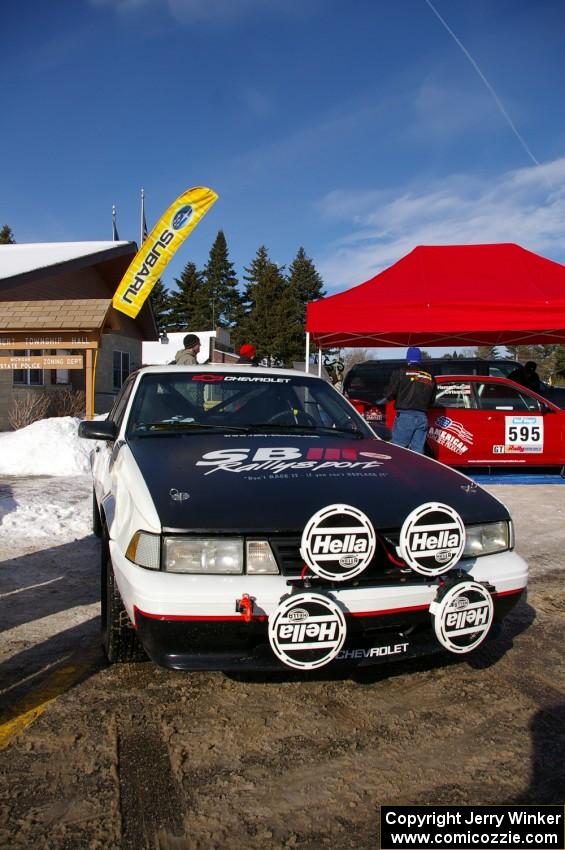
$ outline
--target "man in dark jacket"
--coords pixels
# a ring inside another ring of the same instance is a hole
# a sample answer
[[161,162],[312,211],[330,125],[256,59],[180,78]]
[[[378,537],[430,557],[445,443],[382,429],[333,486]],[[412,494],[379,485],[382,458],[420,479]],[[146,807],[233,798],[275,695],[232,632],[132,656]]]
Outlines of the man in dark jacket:
[[537,364],[533,361],[527,361],[524,366],[521,366],[511,372],[508,376],[508,378],[522,385],[527,388],[539,393],[541,388],[541,382],[537,370]]
[[396,415],[392,433],[392,442],[423,454],[428,428],[427,409],[433,405],[436,391],[436,383],[433,375],[422,366],[422,354],[418,347],[410,347],[407,351],[407,365],[395,371],[392,375],[385,392],[386,400],[395,400]]

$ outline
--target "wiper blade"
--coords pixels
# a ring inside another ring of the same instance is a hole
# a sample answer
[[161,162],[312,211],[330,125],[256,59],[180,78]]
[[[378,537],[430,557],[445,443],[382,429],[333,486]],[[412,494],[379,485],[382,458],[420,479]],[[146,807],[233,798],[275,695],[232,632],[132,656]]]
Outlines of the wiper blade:
[[144,423],[135,430],[136,435],[144,435],[158,432],[169,431],[184,431],[195,430],[201,432],[205,431],[210,432],[221,432],[249,433],[249,427],[243,427],[224,425],[206,424],[194,422],[186,422],[180,421],[172,422],[163,421],[159,422]]
[[324,426],[311,425],[291,424],[261,423],[256,423],[249,426],[250,430],[261,431],[289,431],[316,434],[325,434],[345,436],[357,438],[363,438],[364,435],[357,431],[350,429],[335,428]]
[[322,427],[317,429],[319,431],[325,434],[336,435],[340,435],[354,438],[358,439],[362,439],[366,436],[359,431],[351,429],[345,428]]

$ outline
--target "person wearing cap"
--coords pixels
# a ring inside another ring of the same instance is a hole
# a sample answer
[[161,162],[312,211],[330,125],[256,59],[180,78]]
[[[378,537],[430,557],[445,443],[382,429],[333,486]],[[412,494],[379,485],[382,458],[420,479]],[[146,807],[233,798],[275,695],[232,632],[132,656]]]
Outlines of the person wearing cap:
[[194,334],[187,334],[183,340],[183,344],[184,348],[179,350],[175,355],[174,364],[179,365],[197,365],[197,355],[200,350],[200,340],[198,336]]
[[257,365],[256,356],[256,347],[249,343],[245,343],[240,347],[239,352],[239,357],[235,364],[244,365]]
[[393,373],[385,392],[385,399],[395,401],[396,414],[392,432],[392,443],[410,449],[423,454],[428,428],[427,410],[433,405],[436,391],[436,383],[432,374],[422,366],[422,354],[420,349],[415,346],[407,349],[406,365]]

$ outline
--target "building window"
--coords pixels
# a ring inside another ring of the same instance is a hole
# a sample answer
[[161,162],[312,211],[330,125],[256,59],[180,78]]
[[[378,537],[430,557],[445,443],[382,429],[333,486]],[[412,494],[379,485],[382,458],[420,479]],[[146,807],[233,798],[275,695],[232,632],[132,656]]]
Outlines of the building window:
[[[13,384],[23,386],[43,386],[44,382],[43,370],[39,369],[15,369],[13,372]],[[15,356],[23,356],[27,357],[34,356],[42,356],[44,351],[35,351],[28,350],[24,351],[16,351],[11,353]]]
[[[57,369],[53,370],[53,374],[52,383],[59,385],[69,385],[71,382],[69,369]],[[56,356],[65,356],[69,355],[69,350],[57,350],[54,352]]]
[[113,354],[113,386],[115,390],[119,390],[129,374],[130,374],[130,354],[126,352],[114,351]]

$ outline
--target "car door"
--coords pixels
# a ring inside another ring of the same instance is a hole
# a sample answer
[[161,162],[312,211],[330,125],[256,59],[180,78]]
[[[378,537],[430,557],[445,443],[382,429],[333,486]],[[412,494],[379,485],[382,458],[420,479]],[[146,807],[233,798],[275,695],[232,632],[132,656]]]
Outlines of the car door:
[[559,412],[552,409],[534,394],[509,382],[497,382],[486,380],[476,384],[477,405],[484,416],[484,429],[482,436],[485,459],[490,458],[492,464],[503,465],[521,464],[532,465],[551,465],[563,463],[563,417]]
[[427,442],[428,449],[435,458],[449,465],[459,466],[477,462],[478,453],[482,452],[478,437],[481,430],[480,424],[483,414],[478,410],[472,381],[455,377],[451,379],[438,379],[436,395],[434,405],[428,412],[429,428]]
[[[116,443],[112,441],[101,442],[96,443],[94,458],[92,466],[94,486],[98,503],[102,506],[109,528],[113,519],[114,505],[114,498],[112,493],[111,472],[111,461],[116,449]],[[124,383],[107,418],[116,425],[116,433],[119,431],[135,381],[135,377],[131,376]]]

